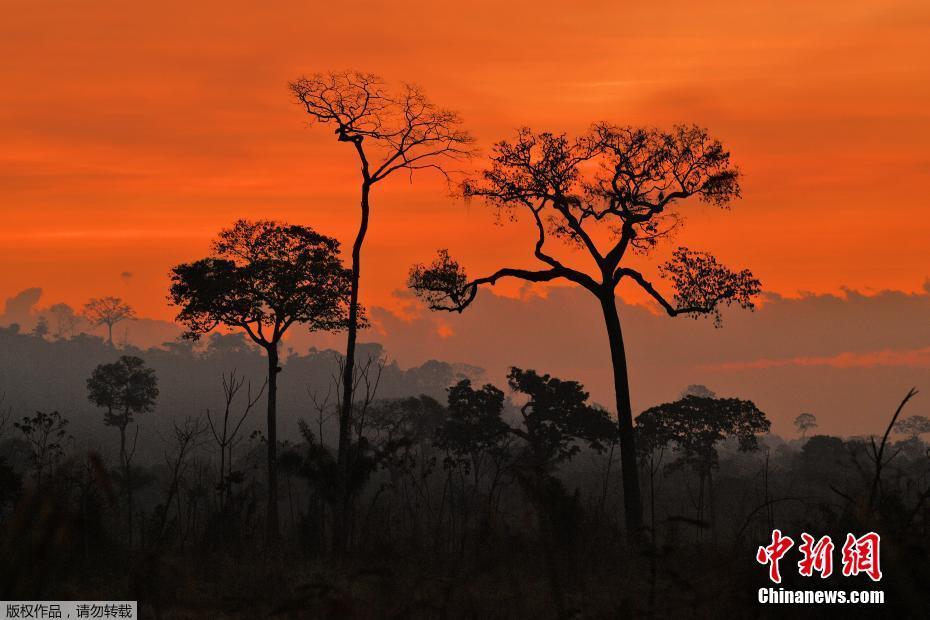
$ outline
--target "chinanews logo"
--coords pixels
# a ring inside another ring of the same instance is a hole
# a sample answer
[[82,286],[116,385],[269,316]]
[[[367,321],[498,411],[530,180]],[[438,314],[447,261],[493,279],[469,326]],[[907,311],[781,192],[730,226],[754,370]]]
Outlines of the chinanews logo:
[[[865,574],[874,582],[880,581],[882,577],[880,562],[880,536],[873,531],[859,537],[848,532],[841,554],[842,574],[847,577]],[[833,558],[834,544],[830,536],[824,536],[815,541],[814,537],[807,533],[801,533],[802,543],[797,547],[802,556],[797,564],[800,576],[811,577],[816,571],[822,579],[829,577],[833,572]],[[795,544],[794,540],[775,528],[770,545],[758,547],[756,559],[759,564],[768,565],[770,581],[777,584],[781,583],[780,561]]]
[[[844,577],[866,576],[874,582],[882,580],[880,553],[881,536],[873,531],[860,536],[848,532],[839,553],[840,572]],[[884,603],[884,592],[880,590],[845,591],[841,590],[789,590],[782,588],[765,587],[759,589],[758,598],[759,603],[823,603],[827,604],[848,603]],[[800,543],[797,547],[797,552],[800,556],[797,562],[797,573],[803,577],[812,577],[816,574],[823,580],[834,574],[834,559],[836,546],[830,536],[815,537],[805,532],[800,535]],[[781,530],[776,529],[772,532],[770,544],[757,547],[756,562],[768,568],[768,577],[773,584],[782,584],[782,561],[795,546],[795,540],[783,534]]]

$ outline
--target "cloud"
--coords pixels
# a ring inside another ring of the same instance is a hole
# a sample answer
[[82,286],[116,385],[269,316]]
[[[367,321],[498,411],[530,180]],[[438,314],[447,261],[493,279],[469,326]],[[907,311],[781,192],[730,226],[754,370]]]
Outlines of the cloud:
[[[825,433],[868,434],[882,425],[890,405],[911,385],[930,387],[930,286],[917,293],[885,291],[867,295],[850,289],[841,294],[806,294],[793,298],[770,294],[755,312],[726,311],[722,328],[716,330],[708,320],[668,317],[648,307],[619,302],[630,369],[634,411],[676,398],[685,385],[701,382],[722,395],[754,399],[775,421],[777,432],[792,433],[790,421],[804,409],[817,413]],[[414,365],[431,358],[470,363],[487,369],[489,379],[501,385],[508,365],[527,367],[582,381],[599,403],[614,403],[609,357],[599,305],[585,292],[577,288],[549,287],[545,297],[532,294],[510,299],[483,290],[473,306],[460,315],[405,311],[402,316],[381,307],[371,309],[381,333],[369,334],[403,365]]]
[[0,319],[4,323],[9,323],[30,324],[33,322],[32,311],[38,302],[42,295],[42,288],[37,287],[33,287],[24,290],[11,297],[6,300],[4,312]]
[[915,368],[930,368],[930,346],[922,349],[899,351],[887,350],[863,353],[844,352],[833,356],[809,357],[799,357],[787,359],[761,359],[748,362],[738,362],[708,365],[707,369],[724,371],[733,370],[758,369],[773,368],[787,366],[828,366],[838,368],[852,368],[856,367],[869,368],[879,366],[899,366]]

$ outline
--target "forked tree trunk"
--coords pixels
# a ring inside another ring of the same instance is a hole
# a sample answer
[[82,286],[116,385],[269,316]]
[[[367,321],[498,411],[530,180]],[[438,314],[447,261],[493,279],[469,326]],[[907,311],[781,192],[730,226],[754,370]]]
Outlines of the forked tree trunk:
[[621,454],[621,473],[624,502],[624,513],[627,535],[631,540],[641,535],[643,523],[642,504],[635,445],[628,373],[624,343],[614,295],[612,291],[601,295],[601,304],[610,347],[618,420],[618,425]]
[[276,405],[277,375],[280,371],[277,343],[267,346],[268,364],[267,424],[268,461],[267,465],[268,481],[268,497],[266,517],[266,539],[269,545],[273,545],[277,543],[280,537],[278,510],[277,483],[277,468]]

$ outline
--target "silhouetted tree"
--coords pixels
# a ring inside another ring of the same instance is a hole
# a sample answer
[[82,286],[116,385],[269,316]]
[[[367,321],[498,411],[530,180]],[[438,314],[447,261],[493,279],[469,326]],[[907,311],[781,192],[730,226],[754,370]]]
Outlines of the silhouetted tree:
[[525,430],[511,429],[512,433],[526,440],[534,454],[534,460],[538,467],[550,468],[556,464],[572,458],[579,452],[581,443],[598,452],[603,452],[616,434],[616,429],[607,412],[601,408],[588,403],[589,395],[578,382],[558,379],[547,374],[541,375],[532,370],[524,370],[513,367],[508,374],[508,384],[511,389],[528,397],[528,401],[519,408]]
[[[673,467],[689,466],[697,475],[699,483],[697,513],[697,520],[703,520],[703,502],[706,486],[712,485],[712,472],[719,467],[717,444],[730,436],[738,440],[739,449],[743,451],[755,450],[758,444],[756,436],[769,431],[771,423],[752,401],[729,398],[710,398],[694,396],[687,396],[679,400],[647,409],[636,418],[637,431],[651,446],[670,445],[678,457],[668,466]],[[711,488],[711,510],[713,511],[713,496]]]
[[794,419],[794,425],[801,434],[802,439],[806,436],[806,432],[811,429],[818,427],[816,416],[810,413],[801,413]]
[[822,435],[814,435],[801,447],[800,462],[806,473],[812,476],[818,473],[822,475],[826,472],[833,471],[849,464],[850,456],[842,439],[837,437]]
[[580,519],[577,497],[571,496],[552,472],[558,464],[573,458],[584,444],[601,453],[616,435],[616,428],[606,411],[588,403],[588,394],[579,383],[512,367],[508,374],[508,384],[511,390],[528,398],[519,409],[521,425],[508,424],[501,416],[503,405],[503,393],[492,385],[486,385],[479,390],[474,390],[466,379],[449,389],[449,419],[441,431],[444,443],[461,453],[498,451],[502,449],[501,438],[509,433],[523,445],[511,467],[537,511],[554,603],[561,616],[565,611],[563,586],[568,554],[573,551]]
[[96,406],[107,409],[104,415],[104,425],[117,427],[120,434],[120,449],[119,454],[120,470],[126,494],[128,534],[129,543],[131,547],[133,536],[133,493],[137,482],[133,478],[132,460],[136,450],[139,430],[137,425],[131,448],[127,443],[127,428],[134,420],[134,416],[153,411],[159,392],[157,378],[153,369],[147,367],[142,359],[134,356],[121,356],[115,363],[97,365],[87,382],[88,398]]
[[116,427],[120,433],[120,446],[119,459],[122,467],[128,467],[135,447],[131,449],[127,446],[126,432],[128,425],[134,421],[134,415],[145,413],[152,411],[159,393],[155,371],[147,367],[143,359],[133,356],[121,356],[115,363],[97,365],[87,382],[89,400],[98,407],[105,408],[104,425]]
[[172,421],[172,435],[166,443],[172,444],[170,448],[165,451],[164,460],[170,474],[166,496],[158,515],[158,521],[155,532],[157,544],[161,544],[165,538],[168,522],[168,514],[174,500],[178,497],[183,476],[188,465],[188,460],[191,454],[202,442],[201,438],[207,432],[207,426],[202,418],[193,418],[189,416],[182,422]]
[[40,338],[44,338],[48,335],[50,330],[47,319],[43,316],[39,316],[36,323],[31,333],[35,336]]
[[921,435],[926,433],[930,433],[930,419],[924,416],[918,415],[914,415],[903,419],[899,421],[894,425],[894,429],[897,433],[905,435],[912,439],[917,438]]
[[93,326],[106,325],[108,330],[108,343],[113,347],[113,328],[118,322],[135,318],[135,311],[121,299],[117,297],[108,296],[101,298],[93,298],[84,306],[84,316]]
[[[315,75],[300,79],[290,84],[292,94],[314,122],[332,126],[338,141],[348,143],[354,148],[360,162],[360,224],[352,249],[351,293],[349,307],[349,323],[339,419],[338,460],[341,480],[346,477],[349,467],[347,459],[351,425],[357,331],[359,324],[359,289],[362,247],[369,227],[370,197],[373,186],[399,171],[412,175],[417,170],[432,169],[446,175],[448,162],[468,155],[472,138],[461,129],[461,121],[456,113],[437,107],[415,86],[407,84],[397,93],[388,93],[381,78],[371,74],[348,71]],[[344,518],[337,516],[333,542],[338,549],[345,545]],[[344,505],[348,496],[344,489],[341,494]],[[344,513],[347,505],[337,508]]]
[[[533,256],[545,266],[539,270],[505,267],[487,276],[470,279],[463,268],[443,249],[431,266],[415,265],[410,272],[409,285],[432,309],[462,312],[474,299],[480,285],[493,285],[505,277],[534,282],[565,280],[581,286],[594,295],[602,310],[610,347],[619,427],[626,526],[632,536],[642,527],[642,512],[625,346],[615,299],[617,286],[625,279],[633,282],[654,298],[669,315],[710,315],[720,324],[720,306],[734,304],[750,309],[761,286],[748,270],[731,271],[709,254],[679,247],[658,271],[670,281],[675,295],[671,302],[640,272],[627,264],[631,254],[649,254],[680,222],[676,209],[682,201],[694,197],[712,205],[725,206],[739,196],[738,171],[730,162],[730,153],[701,127],[678,126],[669,131],[621,127],[600,123],[578,139],[521,129],[514,140],[499,142],[481,179],[463,184],[464,196],[483,198],[497,207],[504,218],[515,219],[518,212],[527,213],[537,232]],[[550,238],[586,252],[597,268],[590,274],[558,258],[546,244]]]
[[[232,450],[240,439],[238,435],[242,425],[248,416],[251,410],[263,394],[267,385],[267,378],[262,384],[260,388],[253,398],[251,382],[246,385],[246,378],[238,376],[236,369],[222,375],[222,385],[224,396],[224,407],[222,419],[216,421],[208,408],[206,415],[210,430],[220,452],[219,479],[217,486],[219,497],[219,508],[221,512],[225,509],[227,497],[234,477],[232,469]],[[232,410],[237,397],[243,386],[247,388],[244,402],[237,420]]]
[[340,262],[338,241],[320,234],[310,228],[271,221],[252,221],[238,220],[232,228],[223,230],[213,245],[215,255],[195,262],[174,267],[171,274],[170,300],[181,309],[176,319],[187,327],[186,338],[196,339],[220,326],[241,329],[266,352],[268,362],[267,401],[268,486],[267,535],[269,543],[276,543],[279,537],[277,489],[277,430],[276,425],[277,375],[281,370],[279,363],[279,345],[286,331],[295,323],[305,325],[309,330],[338,331],[346,328],[351,275]]
[[[367,435],[375,446],[387,453],[381,464],[388,473],[389,481],[381,486],[375,494],[368,511],[370,516],[383,492],[403,502],[403,509],[400,514],[416,543],[420,544],[431,517],[438,514],[437,529],[442,522],[442,516],[435,511],[432,496],[431,476],[439,462],[435,441],[438,430],[447,418],[447,409],[436,400],[426,395],[416,397],[385,399],[374,402],[366,415]],[[388,508],[381,511],[390,514],[394,512]]]
[[60,339],[73,337],[79,318],[69,304],[61,303],[57,303],[48,308],[48,312],[55,321],[55,336]]
[[53,471],[56,464],[64,455],[64,442],[67,437],[67,428],[69,421],[56,411],[49,413],[38,411],[31,417],[23,417],[21,421],[14,423],[14,427],[18,429],[29,447],[37,487],[41,487],[45,474]]
[[448,389],[448,418],[438,430],[437,444],[449,452],[449,458],[456,461],[477,477],[480,473],[481,463],[486,454],[499,452],[506,447],[504,441],[510,429],[501,417],[505,399],[503,392],[489,383],[478,389],[473,388],[470,380],[464,379]]

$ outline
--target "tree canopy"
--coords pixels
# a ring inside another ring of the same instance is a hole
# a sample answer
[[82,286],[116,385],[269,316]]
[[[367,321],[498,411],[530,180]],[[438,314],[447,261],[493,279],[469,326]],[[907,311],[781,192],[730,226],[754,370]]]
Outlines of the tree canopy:
[[700,472],[708,472],[718,466],[717,444],[730,436],[737,439],[740,450],[747,451],[757,448],[757,435],[767,432],[772,424],[752,401],[733,398],[709,398],[689,395],[679,400],[647,409],[636,418],[641,450],[647,450],[670,444],[678,454],[675,466],[687,465]]
[[[490,165],[478,179],[465,181],[461,190],[466,197],[481,197],[499,209],[501,219],[516,219],[520,212],[528,215],[538,231],[533,256],[546,267],[542,269],[503,268],[486,277],[470,279],[463,268],[442,249],[431,265],[416,264],[410,271],[408,284],[431,308],[460,312],[474,300],[478,286],[511,277],[540,283],[564,278],[599,294],[613,289],[625,278],[636,283],[670,315],[710,315],[719,323],[721,306],[734,304],[751,309],[761,284],[748,270],[732,271],[705,252],[679,247],[658,270],[674,289],[671,300],[656,289],[643,273],[621,263],[628,253],[649,254],[661,240],[669,237],[681,223],[679,203],[691,196],[711,205],[725,207],[740,194],[738,169],[730,163],[730,153],[704,129],[694,126],[677,126],[670,130],[623,127],[598,122],[587,133],[573,140],[564,135],[520,129],[515,138],[495,144]],[[587,252],[593,259],[597,269],[590,273],[570,266],[545,246],[550,239]]]
[[278,342],[288,328],[295,323],[304,324],[312,330],[337,331],[345,328],[349,288],[349,273],[340,262],[338,241],[302,226],[283,224],[266,220],[254,221],[238,220],[232,228],[223,230],[213,245],[214,255],[191,263],[178,265],[172,270],[170,296],[172,302],[180,308],[176,319],[187,327],[186,338],[197,339],[220,325],[242,328],[253,341],[263,346]]
[[135,356],[121,356],[116,362],[98,365],[87,380],[88,398],[96,406],[107,409],[104,422],[108,425],[119,426],[131,423],[134,414],[145,413],[152,411],[159,393],[157,378],[154,369],[147,367],[143,359]]

